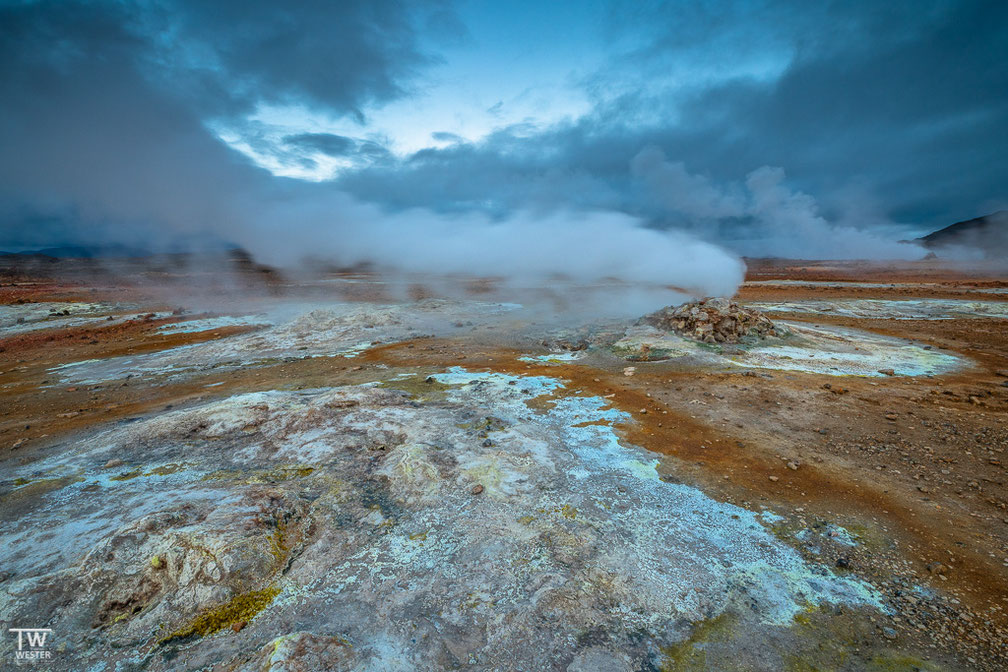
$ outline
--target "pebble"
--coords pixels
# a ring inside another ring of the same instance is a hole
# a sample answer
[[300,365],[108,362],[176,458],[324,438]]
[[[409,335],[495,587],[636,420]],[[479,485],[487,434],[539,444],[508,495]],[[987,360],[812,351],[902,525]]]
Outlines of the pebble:
[[772,475],[768,477],[770,481],[775,482],[779,481],[779,477],[774,475]]
[[948,573],[948,567],[940,562],[935,562],[928,564],[926,568],[928,572],[933,574],[944,575]]
[[471,491],[473,495],[477,495],[481,494],[484,490],[484,486],[481,484],[477,484],[477,485],[473,487]]

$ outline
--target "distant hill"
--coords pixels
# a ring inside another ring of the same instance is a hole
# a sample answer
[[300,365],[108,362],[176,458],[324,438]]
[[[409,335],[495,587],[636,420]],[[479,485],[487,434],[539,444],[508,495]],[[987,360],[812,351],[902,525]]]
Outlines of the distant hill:
[[36,257],[61,259],[82,258],[86,259],[99,258],[130,258],[151,256],[151,251],[119,245],[109,245],[107,246],[67,246],[53,247],[34,250],[11,252],[0,251],[0,257]]
[[934,250],[939,250],[943,248],[958,247],[974,248],[982,251],[989,257],[1008,255],[1008,210],[1003,210],[980,217],[956,223],[917,239],[924,247]]

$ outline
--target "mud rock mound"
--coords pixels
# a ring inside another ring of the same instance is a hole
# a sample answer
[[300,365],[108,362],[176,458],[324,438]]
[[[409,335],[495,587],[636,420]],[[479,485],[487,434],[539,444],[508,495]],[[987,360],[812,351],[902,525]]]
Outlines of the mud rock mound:
[[674,332],[686,337],[708,343],[738,343],[742,338],[752,335],[761,338],[778,335],[777,328],[767,317],[758,311],[740,306],[735,302],[725,298],[707,298],[702,300],[683,304],[677,307],[667,307],[641,318],[640,323],[649,324],[664,330]]

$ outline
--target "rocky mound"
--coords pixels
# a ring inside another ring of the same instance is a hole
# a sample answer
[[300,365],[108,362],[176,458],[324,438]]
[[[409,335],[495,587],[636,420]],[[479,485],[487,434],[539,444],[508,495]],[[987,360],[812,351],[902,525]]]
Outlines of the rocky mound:
[[723,298],[707,298],[702,300],[683,304],[677,307],[669,306],[641,318],[640,323],[649,324],[664,330],[673,332],[689,338],[708,343],[738,343],[743,337],[754,335],[761,338],[779,335],[775,325],[759,311],[739,306],[736,302]]

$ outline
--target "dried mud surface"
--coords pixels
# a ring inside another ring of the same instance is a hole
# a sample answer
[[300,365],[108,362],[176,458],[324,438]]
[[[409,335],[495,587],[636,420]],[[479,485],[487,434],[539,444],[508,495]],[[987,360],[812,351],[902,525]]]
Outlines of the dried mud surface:
[[[1008,282],[994,271],[968,272],[926,263],[895,268],[798,262],[759,262],[736,299],[761,303],[772,319],[796,325],[790,340],[726,351],[687,346],[618,321],[546,326],[484,293],[461,299],[430,299],[421,286],[398,303],[367,274],[343,274],[298,284],[247,266],[180,311],[182,273],[137,267],[111,277],[80,265],[8,269],[0,290],[4,318],[17,328],[0,334],[0,619],[8,627],[53,627],[52,669],[206,669],[915,670],[998,670],[1008,666],[1008,501],[1004,451],[1008,444],[1008,320],[988,315],[941,315],[941,303],[924,319],[862,311],[854,316],[815,308],[839,300],[1003,301]],[[880,356],[859,369],[808,364],[836,341],[836,353]],[[237,284],[265,300],[250,308],[211,311]],[[86,322],[69,324],[49,312],[57,304],[101,304]],[[801,301],[805,311],[772,312],[773,304]],[[0,652],[6,666],[16,645],[7,637]]]

